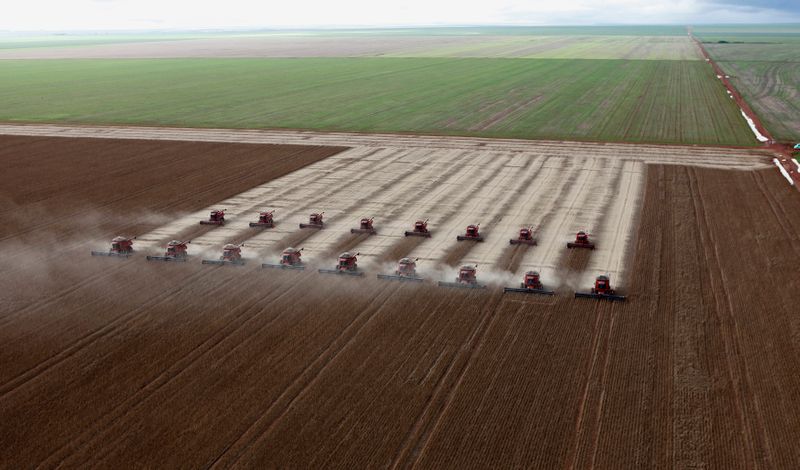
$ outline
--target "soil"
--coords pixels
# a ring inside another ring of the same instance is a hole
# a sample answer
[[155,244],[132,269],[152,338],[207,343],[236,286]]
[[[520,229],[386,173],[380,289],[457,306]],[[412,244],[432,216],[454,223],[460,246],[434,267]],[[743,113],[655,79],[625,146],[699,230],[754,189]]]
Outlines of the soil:
[[[475,467],[736,468],[800,466],[800,376],[800,322],[796,314],[796,293],[800,287],[795,261],[800,251],[800,200],[774,170],[734,171],[712,168],[643,164],[642,197],[634,221],[625,304],[573,298],[568,292],[552,297],[503,294],[498,284],[481,291],[378,281],[371,272],[361,279],[259,269],[253,261],[242,267],[207,267],[195,261],[177,264],[88,257],[83,244],[54,253],[41,240],[62,234],[46,224],[25,247],[25,253],[41,252],[35,262],[3,266],[0,323],[0,467],[122,467],[134,462],[142,467]],[[364,176],[361,188],[369,193],[403,175],[401,161],[437,166],[477,156],[449,150],[391,157],[379,151],[309,148],[305,152],[336,154],[281,177],[266,164],[240,172],[240,180],[262,170],[257,182],[227,184],[223,194],[186,200],[181,210],[192,211],[266,187],[307,177],[368,162],[378,174]],[[101,210],[109,183],[100,177],[79,179],[92,160],[64,167],[61,176],[43,181],[41,215],[57,218],[64,210]],[[157,211],[165,193],[187,194],[213,179],[173,178],[130,198],[126,207]],[[42,138],[18,140],[4,160],[17,157],[43,169],[68,146],[111,145],[118,141],[75,142],[51,139],[52,151],[29,152]],[[127,181],[150,181],[161,159],[140,151],[130,154]],[[557,268],[579,273],[590,268],[596,252],[567,250],[559,241]],[[200,158],[204,170],[227,168],[232,159],[226,150],[209,157],[199,147],[174,159],[187,165]],[[17,214],[38,203],[23,185],[3,185],[4,197],[15,201]],[[5,251],[32,222],[9,218],[0,247]],[[344,192],[314,195],[362,205],[366,195]],[[131,140],[102,152],[78,152],[102,160],[121,153]],[[446,232],[432,224],[434,239],[421,239],[405,247],[413,252]],[[329,219],[349,229],[364,213]],[[15,165],[7,181],[21,181],[27,167]],[[388,237],[380,254],[407,243]],[[331,229],[322,248],[336,243],[341,233]],[[507,159],[501,155],[488,167],[473,167],[489,173]],[[375,217],[379,234],[393,222]],[[601,188],[628,184],[612,176]],[[78,179],[82,196],[68,196]],[[487,232],[507,244],[510,234]],[[103,210],[96,228],[110,224]],[[173,146],[177,143],[149,142],[140,145]]]

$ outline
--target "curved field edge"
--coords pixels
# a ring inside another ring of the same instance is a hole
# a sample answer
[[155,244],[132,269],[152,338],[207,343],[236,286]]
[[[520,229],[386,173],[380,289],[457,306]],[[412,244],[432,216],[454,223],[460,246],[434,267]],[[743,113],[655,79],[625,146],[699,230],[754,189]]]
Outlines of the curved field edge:
[[338,131],[387,132],[541,139],[754,146],[756,142],[743,119],[703,61],[508,59],[335,58],[331,59],[213,59],[0,61],[0,120],[19,122],[56,122],[94,124],[123,124],[238,128],[288,128]]

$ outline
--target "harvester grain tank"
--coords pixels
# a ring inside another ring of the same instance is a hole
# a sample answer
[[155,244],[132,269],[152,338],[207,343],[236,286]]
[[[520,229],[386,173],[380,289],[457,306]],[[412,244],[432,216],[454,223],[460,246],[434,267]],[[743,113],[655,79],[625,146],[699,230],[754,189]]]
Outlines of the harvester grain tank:
[[575,292],[575,298],[591,298],[603,300],[618,301],[625,301],[626,297],[621,295],[617,295],[615,291],[611,286],[610,279],[608,275],[601,275],[596,278],[595,283],[590,292]]
[[262,268],[292,269],[297,270],[304,270],[305,268],[301,259],[301,253],[304,248],[296,249],[292,247],[289,247],[282,252],[279,263],[273,264],[266,263],[262,264]]
[[415,222],[413,231],[405,231],[404,234],[406,237],[410,236],[414,236],[430,238],[431,234],[427,227],[428,219],[423,220],[418,220]]
[[345,252],[339,255],[337,265],[332,269],[318,269],[319,273],[343,275],[360,276],[364,276],[363,272],[358,270],[357,261],[357,257],[360,253],[353,254],[349,252]]
[[363,218],[360,220],[360,224],[359,228],[351,228],[351,234],[368,234],[372,235],[376,233],[376,231],[373,227],[374,218]]
[[416,270],[416,261],[419,260],[406,257],[400,259],[396,268],[393,274],[378,274],[377,279],[390,280],[407,281],[422,282],[424,279],[418,276]]
[[163,256],[148,256],[145,258],[149,261],[162,261],[169,262],[174,261],[185,262],[188,258],[188,245],[192,241],[185,241],[173,240],[168,243]]
[[120,257],[126,258],[134,254],[133,245],[133,240],[136,238],[118,236],[112,239],[110,247],[108,251],[92,251],[90,255],[95,256]]
[[323,229],[324,227],[323,217],[324,211],[319,213],[314,213],[310,214],[308,223],[300,223],[299,226],[301,229],[306,228]]
[[216,225],[220,226],[225,224],[225,215],[226,209],[219,210],[215,209],[210,212],[209,219],[207,220],[200,221],[200,225]]
[[227,244],[223,248],[223,252],[218,260],[210,260],[206,259],[202,260],[202,264],[219,265],[244,265],[245,261],[241,254],[241,248],[245,245]]
[[258,222],[250,222],[249,225],[251,227],[266,228],[274,228],[274,223],[273,216],[274,210],[272,211],[263,211],[259,213]]
[[505,287],[503,292],[511,292],[531,294],[550,295],[554,295],[554,291],[548,290],[545,288],[541,281],[539,272],[535,271],[527,271],[525,274],[519,288]]
[[451,282],[439,281],[438,285],[441,287],[470,288],[486,289],[486,285],[478,284],[477,277],[477,266],[469,265],[464,265],[459,270],[458,276],[456,277],[455,282]]
[[537,241],[533,236],[533,231],[532,227],[524,227],[520,229],[517,239],[510,239],[510,244],[512,245],[521,244],[532,245],[537,245]]
[[479,234],[479,229],[480,223],[475,225],[469,225],[466,227],[465,234],[457,236],[457,241],[466,241],[464,240],[471,241],[481,242],[485,239]]
[[590,241],[588,232],[583,231],[577,232],[575,242],[567,242],[567,248],[571,249],[574,248],[583,248],[592,250],[595,248],[595,244]]

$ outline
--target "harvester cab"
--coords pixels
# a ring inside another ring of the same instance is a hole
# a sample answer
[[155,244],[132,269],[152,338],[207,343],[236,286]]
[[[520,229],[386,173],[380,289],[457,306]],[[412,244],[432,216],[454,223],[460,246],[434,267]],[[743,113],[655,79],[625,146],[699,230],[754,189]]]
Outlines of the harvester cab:
[[373,226],[373,222],[374,218],[362,218],[360,221],[360,227],[351,229],[351,233],[355,234],[360,233],[375,234],[376,232]]
[[273,215],[274,211],[263,211],[259,213],[259,217],[257,222],[250,222],[249,227],[255,227],[270,228],[274,227]]
[[94,256],[127,257],[134,253],[133,246],[133,240],[136,238],[117,236],[111,240],[111,245],[109,251],[92,251],[90,255]]
[[415,222],[413,231],[405,231],[404,234],[405,236],[409,236],[432,237],[427,227],[428,222],[429,218],[424,220],[418,220]]
[[319,273],[334,274],[343,274],[359,276],[363,276],[364,273],[358,270],[357,257],[360,253],[353,254],[349,252],[345,252],[339,255],[336,267],[333,269],[319,269]]
[[479,233],[479,227],[480,223],[475,225],[468,225],[465,231],[465,235],[461,236],[461,235],[457,236],[457,240],[460,241],[469,240],[473,241],[482,242],[483,238]]
[[226,264],[241,265],[246,264],[241,254],[241,248],[245,245],[227,244],[223,248],[222,254],[218,260],[202,260],[202,264],[224,265]]
[[224,219],[226,209],[220,210],[214,210],[210,211],[209,219],[200,222],[201,225],[224,225],[225,221],[225,217]]
[[533,237],[533,227],[524,227],[520,229],[519,234],[517,239],[510,239],[510,244],[512,245],[519,244],[536,245],[537,241]]
[[437,284],[442,287],[473,288],[478,288],[485,289],[487,286],[478,284],[477,277],[477,265],[463,265],[459,270],[458,276],[456,277],[455,282],[447,282],[441,281]]
[[301,259],[301,253],[304,248],[296,249],[292,247],[288,247],[282,252],[280,260],[278,264],[267,264],[269,263],[262,264],[262,268],[268,268],[291,269],[304,270],[305,268]]
[[323,217],[324,211],[319,213],[314,213],[310,214],[309,218],[309,222],[306,224],[303,223],[299,224],[299,228],[313,228],[322,229],[324,225],[323,221]]
[[585,231],[577,231],[575,242],[567,242],[567,248],[584,248],[593,250],[595,248],[595,244],[589,240],[589,234]]
[[504,292],[512,292],[536,294],[549,295],[553,295],[555,292],[545,289],[540,279],[540,273],[537,271],[527,271],[525,274],[519,288],[512,288],[508,287],[504,288]]
[[625,301],[626,297],[621,295],[617,295],[615,291],[611,286],[610,279],[608,275],[601,275],[596,278],[594,285],[591,290],[591,292],[575,292],[575,298],[588,298],[601,299],[615,301]]
[[406,257],[399,260],[397,267],[394,274],[378,274],[376,278],[387,280],[414,281],[422,282],[423,278],[417,276],[416,269],[416,262],[418,258],[414,259]]
[[145,258],[149,261],[187,261],[188,255],[188,249],[187,245],[192,242],[190,241],[185,242],[177,240],[173,240],[168,243],[163,256],[148,256]]

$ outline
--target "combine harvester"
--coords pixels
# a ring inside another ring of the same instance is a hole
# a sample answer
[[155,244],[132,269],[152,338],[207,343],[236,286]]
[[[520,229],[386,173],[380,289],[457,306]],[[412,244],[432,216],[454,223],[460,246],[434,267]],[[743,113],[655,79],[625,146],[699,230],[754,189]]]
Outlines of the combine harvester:
[[619,301],[625,301],[626,297],[621,295],[617,295],[611,287],[609,276],[605,275],[601,275],[596,278],[594,287],[591,290],[591,292],[575,292],[575,298],[590,298],[602,300]]
[[465,232],[465,235],[457,235],[457,241],[470,241],[483,242],[484,238],[479,234],[479,224],[475,225],[468,225]]
[[398,265],[393,275],[387,274],[377,274],[377,279],[388,280],[406,281],[421,282],[425,280],[421,277],[417,276],[416,269],[416,262],[418,259],[413,259],[406,257],[399,260]]
[[531,294],[550,295],[554,295],[554,291],[546,290],[541,282],[539,272],[535,271],[529,271],[525,273],[522,284],[521,283],[519,288],[505,287],[504,289],[504,293],[510,292]]
[[518,239],[510,239],[510,245],[524,244],[533,246],[537,245],[537,241],[533,237],[533,227],[523,227],[519,232]]
[[376,230],[373,227],[373,222],[374,218],[362,218],[360,221],[360,228],[351,228],[351,234],[368,234],[372,235],[376,234]]
[[323,217],[324,211],[319,213],[314,213],[310,214],[308,223],[300,223],[299,226],[300,229],[306,228],[323,229],[324,227]]
[[363,272],[358,270],[357,261],[357,257],[360,253],[353,254],[348,252],[344,252],[338,256],[338,263],[334,269],[319,269],[317,272],[327,274],[346,275],[357,276],[364,276]]
[[478,284],[476,273],[477,271],[477,265],[474,266],[470,265],[465,265],[460,268],[457,277],[454,282],[439,281],[438,284],[441,287],[463,288],[478,289],[487,289],[486,285]]
[[410,236],[414,236],[430,238],[431,234],[427,227],[428,222],[429,218],[424,220],[419,220],[415,222],[413,231],[405,231],[404,234],[406,237]]
[[241,249],[244,245],[226,244],[223,248],[223,252],[218,260],[210,260],[206,259],[202,260],[202,264],[215,265],[235,265],[240,266],[245,264],[245,260],[242,258]]
[[595,244],[589,240],[589,234],[584,231],[580,231],[576,233],[576,238],[574,242],[567,242],[567,249],[578,248],[583,248],[593,250],[595,249]]
[[112,239],[109,251],[91,251],[91,256],[121,257],[126,258],[134,254],[133,245],[134,238],[118,236]]
[[200,221],[200,225],[214,225],[221,226],[225,224],[225,213],[226,209],[218,210],[215,209],[210,212],[209,219],[207,220]]
[[168,243],[164,256],[148,256],[145,258],[149,261],[161,261],[170,262],[174,261],[185,262],[188,260],[188,249],[187,245],[192,241],[187,241],[185,242],[177,240],[173,240]]
[[290,269],[297,270],[304,270],[305,268],[301,260],[301,253],[304,248],[298,249],[290,247],[282,252],[281,258],[278,264],[271,264],[267,263],[261,264],[262,268]]
[[265,228],[273,228],[274,226],[273,216],[274,210],[272,211],[263,211],[259,213],[259,217],[257,222],[250,222],[249,225],[250,227]]

